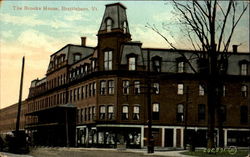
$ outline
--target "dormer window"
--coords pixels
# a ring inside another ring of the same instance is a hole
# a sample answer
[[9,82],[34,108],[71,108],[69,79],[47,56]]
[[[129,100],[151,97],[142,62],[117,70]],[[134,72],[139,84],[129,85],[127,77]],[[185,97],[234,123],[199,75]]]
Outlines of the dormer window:
[[81,54],[77,53],[75,54],[74,55],[74,62],[75,62],[81,59]]
[[125,20],[123,23],[123,33],[126,34],[127,32],[127,22]]
[[132,54],[127,55],[128,63],[128,70],[132,71],[136,70],[136,67],[137,55],[136,55],[132,53]]
[[109,17],[106,22],[106,26],[107,32],[111,32],[112,26],[112,21]]
[[161,64],[162,58],[158,56],[156,56],[152,58],[153,64],[153,70],[156,72],[161,72]]
[[241,61],[240,60],[239,66],[240,64],[240,74],[244,76],[248,75],[248,62],[245,60]]

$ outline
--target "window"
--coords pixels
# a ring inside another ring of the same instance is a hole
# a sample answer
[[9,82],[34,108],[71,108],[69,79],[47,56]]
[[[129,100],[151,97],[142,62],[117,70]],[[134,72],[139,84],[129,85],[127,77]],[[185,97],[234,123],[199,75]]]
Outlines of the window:
[[241,93],[242,97],[247,97],[248,95],[248,87],[246,85],[242,85],[241,88]]
[[92,71],[95,71],[96,64],[96,60],[95,59],[91,61],[91,67]]
[[106,81],[101,81],[100,84],[100,93],[101,95],[105,95],[106,93]]
[[93,96],[95,96],[96,92],[96,83],[94,81],[93,86]]
[[104,70],[112,70],[112,51],[107,51],[105,52],[104,53]]
[[92,119],[95,120],[95,116],[96,112],[95,107],[92,107]]
[[127,22],[125,20],[123,23],[123,33],[127,34],[125,33],[127,33]]
[[105,119],[105,116],[106,110],[105,106],[100,106],[100,119]]
[[184,85],[182,84],[178,84],[177,87],[177,94],[179,95],[183,95],[184,93]]
[[152,58],[153,64],[153,68],[154,72],[161,72],[161,64],[162,58],[158,56],[156,56]]
[[74,62],[75,62],[81,59],[81,54],[77,53],[78,54],[74,54]]
[[128,80],[124,80],[123,83],[123,94],[126,94],[124,95],[129,94],[129,81]]
[[93,88],[93,84],[91,82],[89,85],[89,96],[93,95],[92,94]]
[[113,80],[109,80],[108,83],[108,94],[114,94],[114,81]]
[[246,76],[247,74],[248,69],[247,68],[247,63],[242,63],[241,65],[240,63],[241,70],[240,68],[241,72],[241,75]]
[[177,107],[177,122],[184,122],[184,108],[183,104],[178,104]]
[[140,114],[139,116],[140,112],[140,107],[138,106],[134,106],[133,109],[133,120],[139,120],[140,118]]
[[82,97],[80,98],[84,99],[85,93],[85,86],[82,86]]
[[226,87],[227,86],[223,85],[222,90],[222,96],[226,96]]
[[154,103],[152,109],[153,109],[152,112],[153,110],[152,115],[152,119],[155,120],[159,120],[159,103]]
[[92,107],[89,107],[88,110],[88,120],[91,120],[92,116]]
[[140,81],[135,81],[134,84],[134,94],[137,94],[135,95],[140,94]]
[[112,21],[109,17],[106,22],[106,24],[107,32],[111,32],[112,26]]
[[81,95],[80,91],[81,93],[80,87],[76,90],[78,91],[77,98],[79,101],[80,99],[80,95]]
[[205,120],[205,104],[199,104],[198,107],[198,120],[200,121],[201,120]]
[[114,106],[108,106],[108,119],[110,120],[114,118]]
[[241,123],[246,123],[247,125],[248,121],[248,107],[246,106],[241,106],[240,109],[240,117],[241,115],[240,120]]
[[179,73],[183,73],[184,71],[184,61],[181,61],[177,63],[177,72]]
[[72,102],[72,98],[73,94],[71,89],[69,94],[70,94],[69,98],[70,96],[70,102]]
[[122,106],[122,120],[128,120],[128,107],[129,106],[126,105]]
[[159,83],[153,83],[153,90],[155,94],[159,94],[160,92],[160,90]]
[[129,57],[128,61],[129,63],[129,70],[132,71],[136,70],[136,58],[134,57]]
[[226,106],[225,105],[221,105],[219,109],[219,114],[220,112],[219,117],[221,121],[221,122],[225,122],[226,120]]
[[74,89],[74,98],[73,98],[75,102],[77,99],[77,89]]
[[199,96],[204,96],[205,95],[205,91],[203,85],[200,84],[199,87]]
[[89,89],[87,84],[85,87],[85,98],[89,97],[88,96],[88,91]]

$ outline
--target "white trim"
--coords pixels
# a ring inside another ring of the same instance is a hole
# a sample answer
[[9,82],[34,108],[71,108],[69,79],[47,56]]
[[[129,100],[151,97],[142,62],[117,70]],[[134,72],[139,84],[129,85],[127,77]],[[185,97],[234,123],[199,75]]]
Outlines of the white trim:
[[184,130],[185,129],[181,128],[181,134],[180,132],[181,140],[181,148],[184,148]]
[[141,148],[145,147],[144,146],[144,126],[141,126]]
[[224,147],[227,147],[227,137],[228,139],[227,134],[227,129],[224,129]]
[[176,147],[176,139],[177,129],[175,127],[173,130],[173,147]]
[[243,129],[237,128],[223,128],[223,130],[232,131],[250,131],[250,129],[242,128]]
[[129,127],[134,128],[132,127],[140,128],[144,126],[145,125],[128,125],[124,124],[120,125],[110,124],[97,124],[96,127]]
[[165,145],[165,128],[162,128],[162,141],[161,146],[164,147]]

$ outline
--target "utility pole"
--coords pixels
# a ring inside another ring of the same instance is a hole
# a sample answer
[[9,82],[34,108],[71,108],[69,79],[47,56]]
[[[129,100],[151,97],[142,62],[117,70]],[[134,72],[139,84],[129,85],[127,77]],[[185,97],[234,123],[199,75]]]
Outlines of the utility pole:
[[148,138],[147,136],[148,142],[148,153],[154,153],[154,140],[152,134],[152,115],[151,98],[151,88],[150,71],[150,56],[148,51],[148,57],[147,70],[146,74],[147,86],[147,105],[148,109],[147,107],[148,113]]
[[184,136],[184,150],[186,150],[187,140],[187,126],[188,112],[188,107],[189,93],[189,88],[187,85],[186,90],[186,98],[185,113],[185,121]]
[[22,98],[22,94],[23,80],[24,66],[25,62],[25,58],[23,55],[22,64],[22,68],[21,75],[20,86],[19,95],[18,110],[17,114],[16,129],[16,134],[18,134],[19,130],[20,116],[21,110]]

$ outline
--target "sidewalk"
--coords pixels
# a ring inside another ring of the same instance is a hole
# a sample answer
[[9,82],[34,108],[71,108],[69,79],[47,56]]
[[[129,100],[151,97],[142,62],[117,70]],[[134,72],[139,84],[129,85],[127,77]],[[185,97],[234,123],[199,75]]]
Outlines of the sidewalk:
[[91,150],[108,151],[122,152],[139,153],[143,153],[145,155],[151,156],[156,155],[160,156],[177,157],[191,157],[191,156],[180,154],[182,152],[188,151],[186,150],[175,150],[167,148],[163,149],[155,149],[154,153],[150,154],[147,153],[147,149],[146,148],[140,149],[118,149],[102,148],[77,148],[71,147],[69,148],[63,147],[59,148],[57,148],[61,150],[74,151],[82,151]]

